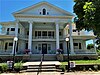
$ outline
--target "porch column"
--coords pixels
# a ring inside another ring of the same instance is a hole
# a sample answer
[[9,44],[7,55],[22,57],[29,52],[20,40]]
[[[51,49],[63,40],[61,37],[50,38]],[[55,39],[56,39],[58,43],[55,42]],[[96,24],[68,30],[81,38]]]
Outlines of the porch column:
[[59,49],[59,25],[57,21],[56,24],[56,49]]
[[96,51],[95,40],[96,39],[93,39],[94,49],[95,53],[98,53]]
[[20,21],[16,20],[16,24],[15,31],[15,36],[18,37],[18,22]]
[[72,28],[71,21],[69,21],[69,33],[70,45],[71,54],[75,54],[74,51],[73,41],[72,34]]
[[64,28],[63,31],[63,36],[64,40],[63,44],[64,54],[68,53],[67,52],[67,44],[66,40],[65,40],[67,36],[66,32],[66,28]]
[[[15,35],[18,39],[18,22],[20,21],[16,20],[15,23],[16,21],[15,31]],[[14,54],[14,47],[15,43],[13,39],[13,44],[12,53],[10,54]],[[16,50],[15,53],[16,55]]]
[[29,23],[29,34],[28,45],[28,49],[30,49],[30,54],[32,54],[32,25],[33,21],[28,21]]

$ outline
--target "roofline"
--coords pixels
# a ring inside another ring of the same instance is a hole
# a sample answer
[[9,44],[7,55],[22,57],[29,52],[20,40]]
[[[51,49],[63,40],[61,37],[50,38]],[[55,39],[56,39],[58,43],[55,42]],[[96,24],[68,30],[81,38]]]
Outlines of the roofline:
[[8,24],[15,23],[15,21],[10,21],[6,22],[0,22],[1,25],[6,24],[4,25]]
[[43,2],[39,2],[37,3],[32,5],[25,8],[23,8],[19,10],[12,13],[14,16],[14,14],[18,14],[20,12],[26,11],[32,8],[33,7],[35,7],[43,3],[47,4],[57,9],[58,10],[62,10],[60,11],[70,15],[71,16],[75,16],[75,15],[59,7],[46,1],[41,1]]

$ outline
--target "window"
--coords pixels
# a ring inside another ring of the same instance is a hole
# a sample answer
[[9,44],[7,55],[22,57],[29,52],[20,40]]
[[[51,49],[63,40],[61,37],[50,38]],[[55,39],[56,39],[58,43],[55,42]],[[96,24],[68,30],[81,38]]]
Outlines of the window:
[[46,9],[43,9],[43,15],[46,15]]
[[20,28],[18,28],[18,33],[20,33]]
[[63,35],[62,34],[61,30],[60,32],[59,30],[59,36]]
[[37,37],[37,31],[35,31],[35,37]]
[[5,50],[6,52],[7,48],[8,43],[5,43]]
[[48,44],[48,50],[51,50],[51,44]]
[[78,43],[74,43],[74,46],[78,46]]
[[9,46],[13,46],[13,43],[9,43]]
[[42,36],[47,36],[47,31],[43,31],[42,34]]
[[27,31],[27,35],[29,35],[29,31]]
[[48,31],[48,36],[50,37],[54,37],[54,31]]
[[41,31],[38,31],[38,36],[41,36]]
[[11,31],[15,31],[15,28],[11,28]]
[[28,43],[26,43],[25,49],[28,49]]
[[47,12],[47,15],[49,15],[49,12]]
[[79,43],[79,49],[81,49],[81,43]]
[[38,49],[40,52],[41,48],[41,44],[38,44]]
[[41,12],[40,13],[41,15]]
[[9,28],[7,28],[7,31],[9,31]]
[[60,43],[60,49],[64,50],[63,49],[63,45],[64,44]]

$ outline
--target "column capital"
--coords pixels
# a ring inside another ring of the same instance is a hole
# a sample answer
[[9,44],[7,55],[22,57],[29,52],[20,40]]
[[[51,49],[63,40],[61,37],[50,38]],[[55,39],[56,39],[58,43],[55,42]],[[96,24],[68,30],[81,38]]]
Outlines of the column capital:
[[32,24],[33,22],[34,21],[30,20],[27,22]]
[[60,20],[56,20],[55,23],[55,24],[59,24],[60,22]]
[[17,19],[14,21],[18,23],[20,21]]

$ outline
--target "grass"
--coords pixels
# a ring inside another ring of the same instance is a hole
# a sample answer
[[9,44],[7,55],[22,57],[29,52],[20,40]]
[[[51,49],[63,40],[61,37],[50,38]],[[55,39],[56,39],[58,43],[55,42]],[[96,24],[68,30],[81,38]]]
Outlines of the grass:
[[[96,60],[72,60],[75,61],[75,64],[100,64],[100,59]],[[64,65],[68,64],[67,63],[67,60],[66,62],[60,62]]]

